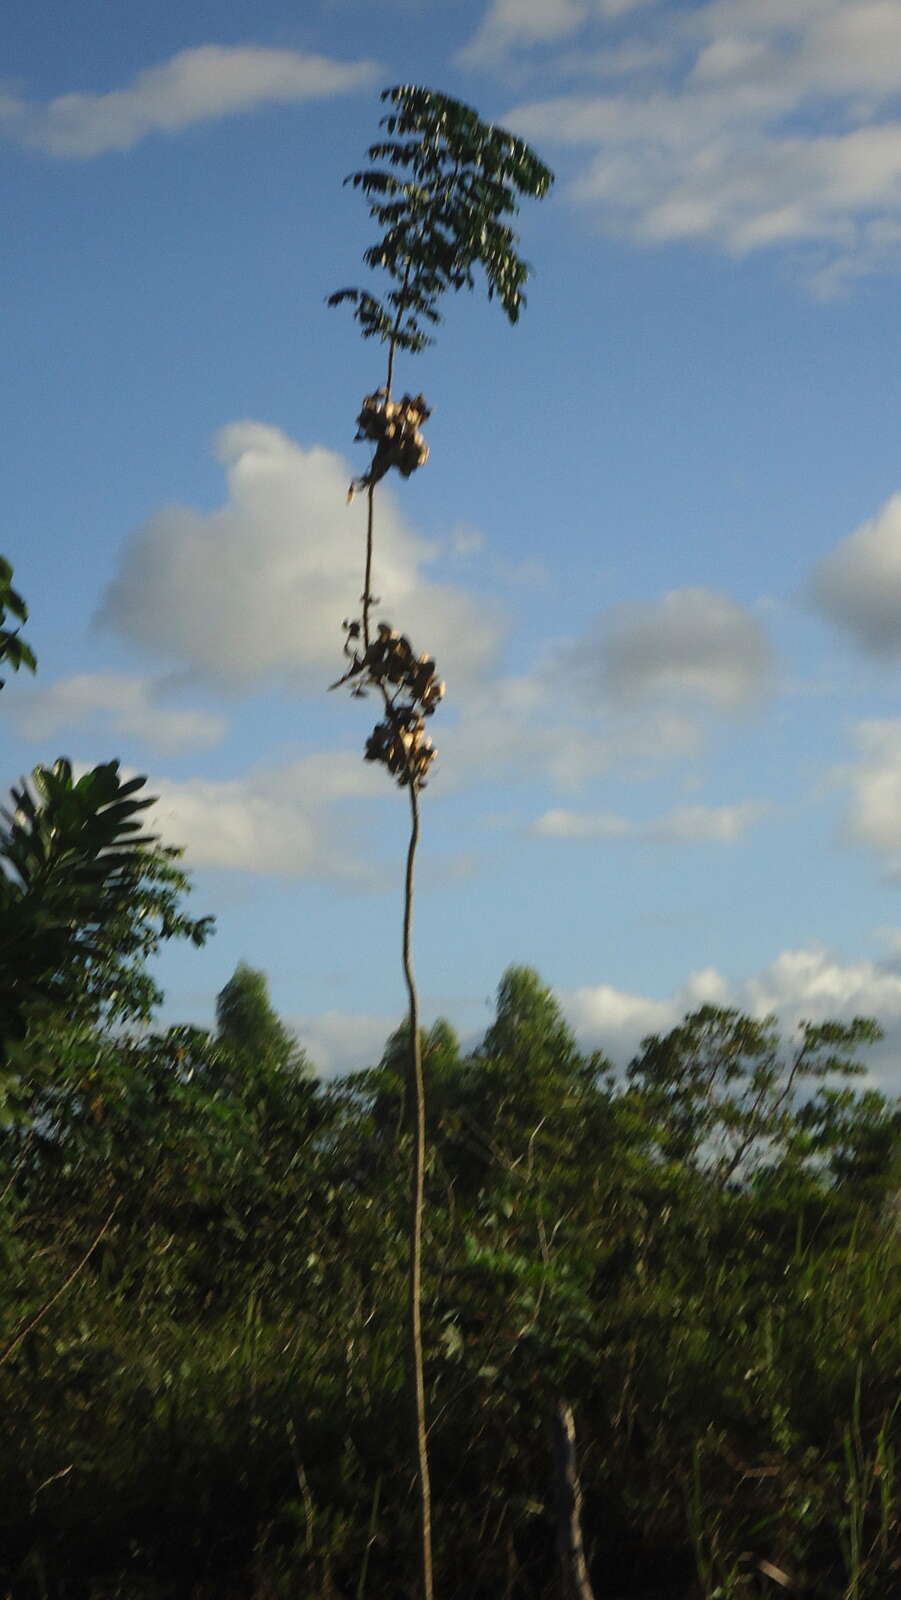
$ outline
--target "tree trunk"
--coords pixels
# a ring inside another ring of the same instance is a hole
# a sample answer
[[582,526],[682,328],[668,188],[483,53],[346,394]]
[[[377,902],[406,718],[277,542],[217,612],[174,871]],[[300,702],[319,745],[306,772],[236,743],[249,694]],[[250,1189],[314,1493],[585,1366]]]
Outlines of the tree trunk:
[[581,1525],[582,1496],[575,1451],[575,1428],[572,1408],[564,1398],[558,1398],[551,1413],[558,1552],[565,1600],[595,1600],[585,1558]]

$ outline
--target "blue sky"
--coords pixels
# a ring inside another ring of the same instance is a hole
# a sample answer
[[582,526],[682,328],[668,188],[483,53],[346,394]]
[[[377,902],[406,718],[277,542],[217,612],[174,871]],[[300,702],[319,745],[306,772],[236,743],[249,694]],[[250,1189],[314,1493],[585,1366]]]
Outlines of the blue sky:
[[535,272],[517,328],[477,295],[449,302],[435,348],[402,364],[397,379],[430,401],[428,466],[380,493],[376,585],[385,615],[436,656],[449,693],[432,729],[441,756],[426,798],[416,952],[425,1008],[477,1036],[504,967],[527,960],[554,986],[579,1037],[625,1061],[640,1036],[707,998],[783,1017],[876,1014],[889,1036],[874,1065],[886,1085],[901,1082],[901,479],[896,338],[901,236],[901,0],[486,0],[222,4],[8,2],[0,102],[6,531],[2,543],[29,603],[39,678],[10,680],[0,703],[0,746],[9,782],[41,759],[120,760],[150,775],[164,835],[186,846],[197,912],[215,911],[219,932],[205,952],[169,951],[161,963],[168,1019],[210,1021],[216,993],[241,958],[268,971],[274,999],[326,1073],[373,1060],[404,1007],[397,949],[405,802],[360,756],[372,708],[325,691],[340,669],[341,624],[360,590],[362,507],[345,505],[346,482],[367,463],[352,435],[360,398],[382,380],[382,354],[324,301],[331,289],[365,281],[366,207],[342,182],[376,136],[381,86],[412,80],[443,89],[528,138],[558,174],[551,197],[520,212],[521,245]]

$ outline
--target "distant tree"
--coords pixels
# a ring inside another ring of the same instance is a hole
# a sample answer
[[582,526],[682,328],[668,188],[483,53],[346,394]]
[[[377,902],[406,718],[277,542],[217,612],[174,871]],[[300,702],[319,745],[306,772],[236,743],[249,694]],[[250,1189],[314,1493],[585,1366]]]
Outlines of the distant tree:
[[509,1070],[538,1073],[549,1070],[559,1073],[568,1069],[581,1057],[575,1038],[552,991],[532,967],[512,964],[505,972],[498,987],[495,1018],[486,1033],[480,1053],[488,1057],[503,1058]]
[[229,981],[218,994],[216,1006],[217,1029],[219,1041],[248,1063],[309,1072],[309,1066],[295,1037],[279,1018],[270,1001],[268,983],[265,973],[240,961]]
[[[799,1118],[800,1106],[825,1079],[857,1077],[865,1071],[857,1056],[862,1046],[876,1042],[882,1036],[876,1022],[858,1017],[849,1022],[802,1023],[794,1043],[785,1048],[773,1017],[756,1019],[734,1010],[707,1005],[690,1014],[669,1034],[648,1036],[626,1073],[629,1083],[639,1096],[665,1158],[695,1169],[722,1185],[734,1179],[747,1179],[757,1166],[770,1163],[786,1146],[798,1150],[798,1135],[806,1119],[812,1135],[819,1121],[819,1143],[824,1149],[837,1125],[828,1099],[818,1101],[820,1112]],[[815,1153],[816,1139],[805,1141],[806,1152]]]
[[897,1212],[898,1197],[901,1193],[901,1104],[870,1088],[859,1093],[849,1087],[824,1086],[798,1109],[797,1133],[794,1149],[790,1143],[786,1156],[791,1160],[797,1150],[800,1156],[826,1162],[838,1195],[853,1207],[881,1211],[887,1204]]
[[509,1160],[521,1156],[527,1140],[553,1138],[562,1118],[568,1118],[576,1104],[582,1106],[585,1115],[597,1116],[603,1100],[592,1093],[607,1064],[603,1057],[583,1055],[552,991],[533,968],[515,964],[506,970],[498,987],[495,1018],[470,1061],[466,1077],[463,1102],[468,1120],[488,1134],[485,1150],[506,1151]]
[[[409,1100],[409,1067],[410,1045],[409,1024],[406,1018],[387,1040],[378,1066],[356,1078],[357,1085],[369,1096],[373,1123],[380,1136],[392,1144],[401,1133],[414,1131],[415,1111]],[[428,1128],[431,1134],[437,1130],[449,1095],[453,1097],[463,1064],[458,1036],[446,1018],[438,1018],[429,1029],[420,1029],[420,1049],[427,1096]]]

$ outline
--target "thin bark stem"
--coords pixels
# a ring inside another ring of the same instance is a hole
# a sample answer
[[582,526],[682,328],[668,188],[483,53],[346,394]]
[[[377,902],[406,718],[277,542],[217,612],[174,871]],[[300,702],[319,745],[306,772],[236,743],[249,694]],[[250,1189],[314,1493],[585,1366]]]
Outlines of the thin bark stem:
[[396,329],[391,338],[389,344],[389,348],[386,385],[386,400],[390,400],[392,383],[396,344]]
[[420,1511],[420,1568],[422,1600],[433,1600],[433,1575],[431,1529],[431,1495],[428,1453],[421,1309],[422,1245],[426,1140],[424,1079],[419,1021],[418,995],[412,962],[412,930],[415,859],[420,827],[419,800],[415,782],[410,774],[408,786],[411,822],[405,874],[403,935],[403,966],[409,1001],[408,1015],[410,1042],[409,1070],[411,1099],[414,1107],[413,1160],[411,1175],[408,1299],[408,1324],[411,1386],[416,1438]]
[[362,604],[362,626],[364,650],[368,651],[370,643],[369,614],[372,601],[371,582],[373,546],[374,511],[374,483],[369,483],[367,490],[367,521],[366,550]]
[[412,263],[408,256],[405,266],[404,274],[397,304],[397,310],[393,327],[390,334],[385,394],[386,402],[390,400],[392,385],[395,356],[403,313],[406,308],[405,299],[408,287]]
[[4,1363],[15,1351],[22,1342],[43,1320],[52,1308],[84,1269],[96,1249],[108,1231],[122,1203],[121,1194],[116,1200],[105,1221],[86,1252],[58,1289],[41,1307],[38,1311],[17,1333],[0,1354],[0,1366]]
[[[406,776],[410,805],[410,832],[406,859],[402,951],[404,976],[408,994],[409,1058],[409,1098],[414,1108],[413,1153],[410,1194],[408,1288],[408,1378],[416,1445],[416,1459],[419,1496],[419,1557],[421,1600],[434,1600],[431,1524],[431,1492],[429,1467],[422,1331],[422,1247],[426,1145],[425,1094],[417,992],[412,957],[412,932],[415,864],[420,828],[419,798],[415,773],[408,763]],[[367,494],[368,509],[363,597],[362,629],[364,650],[369,650],[372,564],[374,539],[374,483],[369,482]],[[390,398],[397,340],[403,308],[402,298],[390,339],[385,391],[386,403]],[[394,703],[383,681],[379,685],[389,721]],[[408,262],[401,297],[406,291],[410,268]]]

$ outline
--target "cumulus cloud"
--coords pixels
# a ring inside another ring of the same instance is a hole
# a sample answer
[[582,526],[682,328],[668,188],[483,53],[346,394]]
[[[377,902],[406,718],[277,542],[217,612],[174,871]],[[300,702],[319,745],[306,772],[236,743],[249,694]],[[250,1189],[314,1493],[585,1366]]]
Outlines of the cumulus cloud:
[[372,798],[385,790],[378,772],[361,762],[356,752],[311,754],[279,767],[263,767],[230,780],[200,777],[184,780],[153,777],[148,788],[159,800],[152,813],[153,826],[167,842],[184,847],[187,865],[300,878],[327,879],[365,888],[381,886],[380,872],[368,855],[348,807],[355,799]]
[[690,975],[685,984],[671,996],[662,999],[618,989],[603,982],[559,994],[559,999],[567,1017],[577,1036],[587,1049],[602,1049],[616,1066],[624,1068],[637,1050],[642,1039],[652,1033],[665,1032],[676,1025],[685,1013],[705,1004],[730,1005],[730,988],[726,980],[713,968],[706,968]]
[[[560,789],[575,789],[592,777],[611,771],[640,779],[697,752],[703,742],[702,711],[735,712],[754,704],[768,688],[773,662],[766,635],[754,617],[728,596],[706,589],[675,590],[658,601],[620,607],[601,616],[587,635],[556,648],[530,672],[477,684],[459,698],[457,720],[441,727],[438,773],[454,781],[477,770],[482,778],[533,778],[539,773]],[[750,814],[723,810],[716,825],[708,814],[688,809],[667,819],[670,837],[686,837],[715,827],[739,831],[750,822]],[[584,824],[589,831],[629,827],[603,818]]]
[[826,616],[843,628],[863,651],[878,658],[891,659],[901,656],[901,494],[894,494],[882,507],[875,517],[865,522],[844,539],[819,562],[812,575],[811,588],[814,601]]
[[208,44],[179,52],[168,61],[139,73],[129,86],[104,93],[68,93],[43,105],[7,100],[0,107],[8,132],[22,142],[55,156],[86,159],[109,151],[127,151],[152,132],[177,133],[192,125],[250,111],[266,105],[295,103],[325,98],[368,84],[378,73],[373,62],[345,62],[288,49]]
[[[161,510],[131,536],[100,607],[99,622],[207,680],[244,690],[263,680],[290,680],[296,688],[320,691],[340,666],[340,619],[357,614],[366,511],[364,503],[345,504],[351,468],[341,456],[320,447],[303,448],[275,428],[256,422],[235,422],[220,431],[215,448],[226,472],[228,495],[225,505],[207,514],[179,505]],[[430,580],[423,571],[433,552],[404,522],[389,489],[381,491],[374,585],[382,600],[377,613],[399,627],[415,628],[413,644],[434,654],[444,675],[458,683],[484,670],[493,657],[500,633],[497,615],[456,587]]]
[[850,791],[850,803],[845,832],[849,840],[874,852],[892,878],[901,878],[901,719],[869,719],[859,723],[854,733],[860,754],[859,760],[839,770],[837,777]]
[[579,812],[563,809],[550,809],[537,819],[531,830],[537,836],[578,840],[625,838],[672,843],[733,843],[740,839],[769,812],[770,806],[763,802],[745,802],[738,804],[714,806],[698,805],[676,808],[660,818],[640,823],[611,812]]
[[603,688],[613,699],[628,702],[664,697],[728,710],[751,704],[765,690],[773,666],[770,647],[761,625],[731,597],[710,589],[693,587],[670,591],[657,602],[621,606],[601,617],[592,634],[564,652],[564,665],[579,674],[587,688]]
[[885,1031],[885,1040],[866,1060],[883,1091],[895,1093],[901,1088],[901,973],[897,959],[845,961],[822,945],[813,944],[781,952],[762,972],[744,981],[731,981],[712,967],[691,974],[683,986],[664,999],[625,991],[601,982],[559,995],[567,1018],[586,1047],[603,1049],[617,1066],[625,1067],[647,1034],[670,1030],[687,1013],[705,1004],[734,1007],[759,1018],[774,1014],[787,1033],[801,1021],[850,1020],[856,1016],[873,1016]]
[[[901,125],[896,112],[901,74],[901,0],[712,0],[658,15],[637,9],[618,36],[617,50],[636,49],[634,76],[622,74],[615,93],[587,90],[524,102],[504,118],[527,138],[582,147],[588,152],[569,190],[574,200],[595,210],[609,230],[647,243],[694,240],[713,244],[736,256],[775,246],[808,245],[807,271],[814,288],[827,295],[857,275],[901,262]],[[568,29],[570,37],[580,32],[585,75],[606,56],[592,49],[589,12]],[[543,63],[543,79],[554,78],[553,58]],[[651,51],[660,53],[655,76]],[[572,52],[564,69],[571,76]]]
[[387,1041],[398,1025],[398,1017],[373,1014],[354,1014],[332,1010],[321,1013],[293,1018],[291,1022],[292,1029],[322,1078],[331,1078],[348,1073],[361,1071],[378,1064]]
[[154,685],[146,679],[126,674],[101,673],[73,675],[44,688],[26,689],[16,699],[11,709],[19,731],[29,739],[42,739],[77,728],[101,729],[141,740],[153,748],[208,747],[218,742],[227,730],[224,717],[205,711],[178,708],[162,702]]

